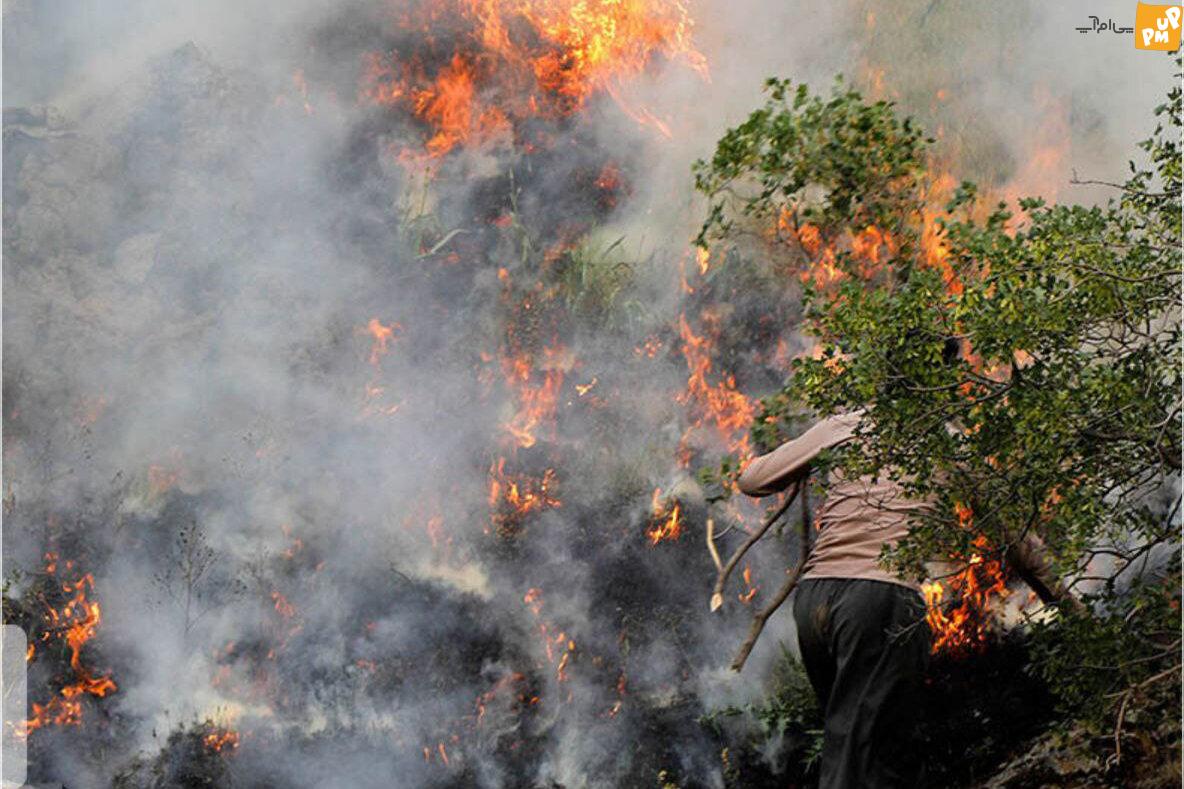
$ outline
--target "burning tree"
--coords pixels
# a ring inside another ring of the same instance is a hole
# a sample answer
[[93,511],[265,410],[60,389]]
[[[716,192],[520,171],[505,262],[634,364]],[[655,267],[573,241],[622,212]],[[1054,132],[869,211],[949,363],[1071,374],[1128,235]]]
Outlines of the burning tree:
[[[769,80],[767,104],[722,137],[713,158],[696,165],[697,186],[711,204],[697,241],[702,245],[726,243],[774,257],[804,281],[808,331],[818,340],[813,353],[796,361],[783,392],[764,400],[752,434],[765,447],[782,440],[802,404],[824,415],[846,408],[867,408],[859,451],[836,452],[829,460],[852,474],[893,475],[915,496],[934,500],[934,511],[915,522],[909,538],[882,558],[902,571],[916,573],[934,556],[955,560],[955,569],[926,589],[939,647],[970,649],[987,639],[991,609],[1010,583],[1024,582],[1034,596],[1019,611],[1036,636],[1030,670],[1043,676],[1074,715],[1111,725],[1112,762],[1121,762],[1131,704],[1166,705],[1172,719],[1179,699],[1180,587],[1172,565],[1180,527],[1180,160],[1181,92],[1175,87],[1156,114],[1160,122],[1125,183],[1107,184],[1116,194],[1105,206],[1051,205],[1038,198],[1023,199],[1016,212],[939,172],[922,131],[885,101],[870,102],[840,84],[828,99],[783,81]],[[1179,727],[1166,738],[1178,760]]]

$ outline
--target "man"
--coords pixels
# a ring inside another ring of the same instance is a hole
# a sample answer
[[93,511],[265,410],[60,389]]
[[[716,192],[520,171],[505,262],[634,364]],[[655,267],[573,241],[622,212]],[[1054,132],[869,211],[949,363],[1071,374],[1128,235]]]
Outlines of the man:
[[[925,608],[918,584],[890,573],[878,561],[884,546],[894,544],[907,533],[909,518],[927,505],[907,498],[899,485],[888,480],[848,479],[833,471],[826,497],[817,515],[818,532],[795,595],[794,612],[803,663],[825,719],[819,789],[878,789],[882,787],[916,787],[921,759],[907,747],[915,723],[910,715],[930,653],[931,633],[924,621]],[[739,490],[756,498],[780,491],[807,475],[821,451],[850,442],[861,417],[860,412],[825,418],[798,438],[751,462],[739,478]]]

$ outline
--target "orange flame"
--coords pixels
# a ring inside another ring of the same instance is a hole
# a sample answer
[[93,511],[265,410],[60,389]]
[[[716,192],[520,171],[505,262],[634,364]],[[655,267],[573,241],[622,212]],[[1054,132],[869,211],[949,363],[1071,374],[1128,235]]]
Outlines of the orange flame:
[[522,598],[536,620],[544,649],[548,662],[555,666],[557,682],[566,682],[569,677],[568,671],[577,649],[575,641],[562,631],[552,635],[553,630],[557,629],[542,618],[544,603],[541,589],[532,586]]
[[745,565],[742,575],[747,591],[743,593],[738,593],[738,599],[743,604],[750,604],[759,590],[759,585],[754,586],[752,582],[752,574],[750,566]]
[[240,741],[240,735],[236,732],[232,730],[225,730],[217,729],[203,736],[202,742],[207,751],[220,754],[223,750],[232,751],[238,748]]
[[672,503],[662,500],[660,488],[654,488],[652,500],[652,518],[651,525],[645,532],[652,546],[664,541],[675,541],[680,537],[682,529],[680,504],[676,499]]
[[[932,581],[922,585],[927,611],[926,619],[934,634],[932,653],[948,652],[954,654],[966,654],[979,649],[986,644],[992,631],[991,607],[996,599],[1005,597],[1010,593],[1001,564],[998,560],[983,558],[991,551],[987,539],[980,535],[974,541],[976,552],[971,554],[964,569],[944,582]],[[969,508],[959,505],[957,510],[961,526],[971,528],[973,515]],[[960,598],[959,605],[947,613],[944,604],[947,588]]]
[[[82,696],[89,695],[101,698],[118,689],[116,683],[108,676],[94,676],[89,668],[83,664],[81,654],[83,647],[94,637],[101,622],[101,609],[98,602],[88,599],[87,590],[94,591],[94,577],[88,573],[73,581],[63,581],[61,587],[63,592],[71,596],[60,609],[46,608],[45,619],[49,628],[42,633],[41,641],[49,641],[56,638],[64,642],[70,652],[70,666],[76,681],[65,686],[45,705],[35,703],[31,705],[33,714],[16,732],[19,737],[25,738],[33,731],[48,725],[80,725],[82,716]],[[46,553],[46,574],[55,574],[58,568],[57,554]],[[31,644],[25,658],[30,662],[36,653]],[[67,569],[73,568],[73,562],[66,562]]]
[[[713,368],[712,356],[713,342],[708,331],[701,335],[695,334],[684,314],[679,316],[679,324],[683,352],[689,371],[686,392],[679,397],[680,401],[692,405],[699,415],[692,425],[694,429],[708,422],[713,423],[718,435],[729,450],[743,456],[748,454],[748,428],[754,418],[755,406],[736,386],[734,377],[730,375],[722,376],[717,384],[707,382]],[[712,317],[707,313],[704,317],[709,323]]]
[[629,106],[619,92],[626,81],[643,73],[660,56],[668,60],[681,60],[706,79],[707,64],[691,43],[692,20],[680,0],[450,0],[446,3],[418,5],[403,14],[398,24],[406,30],[428,31],[434,19],[445,13],[467,26],[454,45],[453,54],[440,66],[431,69],[416,55],[370,53],[366,59],[358,100],[381,106],[398,106],[413,113],[432,130],[424,149],[435,158],[462,144],[481,144],[517,131],[525,120],[536,117],[560,118],[578,111],[597,93],[608,95],[631,117],[668,135],[667,126],[647,109]]
[[369,363],[375,366],[379,364],[381,358],[389,353],[389,344],[396,338],[396,333],[402,330],[401,324],[395,323],[384,325],[376,318],[371,318],[365,328],[365,333],[372,337],[373,341],[369,358]]
[[538,431],[541,425],[553,426],[558,399],[564,378],[563,367],[566,350],[558,345],[544,350],[544,369],[541,373],[541,382],[533,370],[532,359],[528,354],[502,358],[502,366],[505,379],[515,394],[518,404],[516,414],[503,426],[511,435],[518,447],[528,448],[536,444]]
[[526,516],[534,512],[561,507],[563,503],[553,494],[556,482],[554,469],[546,469],[541,479],[524,474],[513,474],[506,471],[506,457],[500,457],[490,466],[488,502],[493,522],[499,533],[503,535],[513,533],[518,523]]

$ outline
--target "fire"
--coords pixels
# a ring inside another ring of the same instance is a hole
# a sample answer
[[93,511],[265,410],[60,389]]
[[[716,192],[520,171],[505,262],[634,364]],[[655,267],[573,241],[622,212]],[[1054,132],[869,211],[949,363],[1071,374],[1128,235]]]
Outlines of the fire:
[[742,575],[747,591],[743,593],[738,593],[738,600],[743,604],[750,604],[759,590],[759,586],[752,583],[753,578],[750,566],[746,564],[743,571]]
[[[748,428],[754,418],[755,406],[737,387],[733,375],[724,375],[715,385],[708,381],[713,368],[712,356],[713,342],[708,331],[699,336],[695,334],[684,314],[680,315],[679,328],[682,341],[682,350],[688,366],[689,374],[686,391],[679,400],[690,405],[699,414],[692,427],[700,427],[709,422],[713,424],[720,438],[729,450],[743,456],[748,454]],[[709,323],[712,316],[704,315]]]
[[275,610],[283,619],[291,619],[295,614],[295,608],[279,591],[272,591],[271,596]]
[[224,729],[216,729],[206,734],[202,739],[202,742],[207,751],[214,753],[219,753],[224,750],[228,751],[232,751],[238,748],[240,741],[240,735],[236,731]]
[[[838,250],[848,252],[856,275],[864,280],[871,280],[887,266],[899,251],[900,244],[892,234],[874,225],[868,225],[855,232],[847,233],[840,239],[828,241],[816,225],[806,222],[798,224],[784,209],[778,221],[777,237],[796,242],[809,261],[807,266],[798,275],[802,282],[811,284],[817,289],[828,289],[846,280],[851,275],[838,266]],[[937,232],[936,215],[927,216],[926,222],[933,224],[932,231]]]
[[292,84],[301,97],[303,111],[308,115],[313,115],[315,112],[314,108],[310,102],[309,87],[302,69],[296,69],[292,75]]
[[[556,412],[567,371],[576,365],[574,357],[561,343],[554,342],[538,351],[524,348],[518,332],[511,327],[497,356],[502,378],[514,401],[514,414],[502,423],[502,454],[490,464],[488,498],[492,523],[498,536],[513,536],[523,519],[532,513],[562,505],[555,491],[557,482],[555,468],[532,464],[530,469],[524,468],[518,459],[518,450],[535,447],[540,439],[554,441],[556,432]],[[520,301],[511,297],[508,275],[500,278],[506,284],[505,303],[515,309],[524,322],[531,321],[536,295],[534,289]],[[488,366],[482,371],[480,380],[491,386],[494,375]],[[480,355],[487,365],[495,359],[493,353],[484,352]]]
[[[986,538],[980,535],[973,541],[976,551],[967,559],[965,569],[943,582],[934,581],[923,584],[922,588],[927,610],[926,619],[934,634],[933,653],[948,652],[954,654],[967,654],[987,643],[992,628],[991,607],[996,599],[1006,597],[1009,593],[1001,563],[996,559],[985,558],[990,552],[990,546]],[[962,527],[970,528],[973,516],[969,508],[959,506],[958,514]],[[947,588],[959,601],[957,607],[947,613],[944,604]]]
[[525,593],[523,600],[536,620],[547,661],[555,667],[557,682],[567,682],[569,667],[577,651],[576,643],[565,631],[553,632],[558,629],[543,619],[542,612],[544,605],[541,588],[533,587]]
[[651,505],[652,509],[652,517],[651,524],[646,533],[651,545],[656,545],[660,542],[668,540],[675,541],[680,537],[682,528],[680,503],[676,500],[671,503],[662,499],[660,488],[654,488]]
[[515,415],[504,426],[518,447],[529,448],[537,442],[537,432],[542,425],[553,427],[559,394],[563,384],[566,350],[561,346],[557,345],[544,350],[542,375],[534,373],[532,357],[525,354],[502,358],[502,367],[505,380],[514,393],[518,404]]
[[376,318],[371,318],[365,328],[365,333],[370,336],[373,340],[369,358],[369,363],[374,366],[378,365],[382,357],[389,353],[389,346],[396,336],[396,332],[400,332],[402,328],[400,324],[396,323],[385,325]]
[[[627,115],[668,135],[666,125],[647,109],[630,106],[621,95],[627,81],[645,72],[660,58],[681,61],[707,79],[707,64],[691,43],[692,20],[680,0],[450,0],[436,3],[416,3],[401,14],[396,24],[409,33],[430,34],[434,21],[443,15],[460,21],[463,28],[441,51],[368,53],[358,97],[363,103],[400,108],[420,119],[431,130],[424,147],[428,157],[440,157],[460,145],[479,144],[521,134],[527,121],[539,117],[559,119],[582,109],[595,94],[609,95]],[[426,50],[439,44],[435,35],[421,35]]]
[[[508,691],[521,706],[532,706],[540,701],[537,696],[532,696],[527,693],[526,676],[521,673],[515,672],[499,678],[490,689],[478,696],[475,706],[475,713],[472,720],[474,726],[480,727],[486,718],[488,707],[503,691]],[[538,592],[536,588],[530,592]]]
[[387,402],[387,388],[378,382],[382,358],[389,354],[391,344],[398,338],[402,331],[402,325],[396,322],[384,324],[377,318],[371,318],[365,327],[358,330],[358,334],[363,334],[371,338],[371,345],[368,362],[374,369],[372,379],[363,385],[363,403],[360,417],[365,418],[376,416],[392,416],[400,410],[402,402]]
[[696,250],[696,260],[700,276],[704,276],[707,274],[710,264],[710,252],[708,249],[700,248]]
[[634,356],[654,359],[661,350],[664,344],[660,337],[654,336],[650,336],[644,340],[642,344],[634,348]]
[[[60,608],[46,607],[45,620],[47,627],[39,638],[43,643],[57,639],[64,643],[70,653],[69,665],[75,681],[60,689],[59,693],[44,705],[35,703],[31,705],[33,714],[16,733],[25,738],[34,730],[50,725],[80,725],[82,716],[82,698],[87,695],[101,698],[118,689],[111,676],[95,676],[82,660],[82,649],[96,634],[101,621],[101,608],[99,603],[88,598],[88,590],[93,594],[94,578],[88,573],[73,581],[62,581],[60,590],[69,597]],[[58,556],[49,552],[46,556],[46,574],[55,575],[58,569]],[[31,643],[25,659],[31,662],[36,653]],[[73,561],[64,563],[67,570],[73,569]]]
[[617,166],[611,162],[607,162],[593,184],[601,193],[601,202],[607,207],[616,206],[620,193],[629,192]]
[[821,231],[816,225],[809,223],[797,224],[789,213],[784,210],[778,220],[778,235],[782,238],[795,239],[808,259],[810,264],[799,273],[799,277],[803,283],[811,283],[820,290],[841,282],[846,278],[846,274],[837,266],[835,250],[831,244],[825,243]]
[[556,483],[554,469],[547,468],[540,479],[526,474],[514,474],[506,471],[506,457],[500,457],[490,466],[488,502],[494,524],[500,534],[512,533],[523,518],[534,512],[562,506],[562,502],[553,493]]

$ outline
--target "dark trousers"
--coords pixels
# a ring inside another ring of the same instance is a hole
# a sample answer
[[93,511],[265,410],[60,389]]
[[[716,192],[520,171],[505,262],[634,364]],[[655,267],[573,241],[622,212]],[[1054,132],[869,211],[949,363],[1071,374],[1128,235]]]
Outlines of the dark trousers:
[[804,579],[795,592],[794,613],[803,663],[824,715],[824,735],[819,789],[847,789],[914,788],[920,784],[920,754],[910,746],[916,723],[913,712],[917,707],[931,644],[931,632],[924,620],[924,602],[918,593],[903,586],[869,579]]

